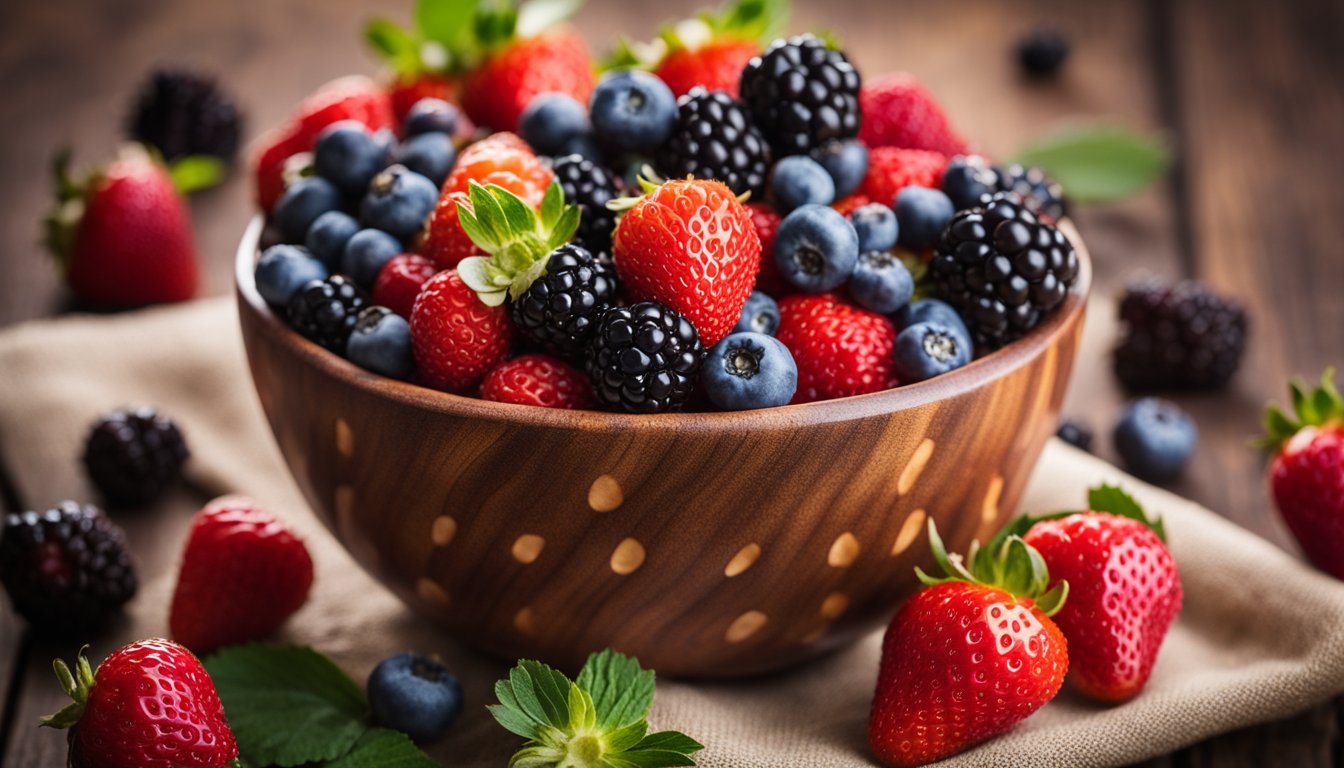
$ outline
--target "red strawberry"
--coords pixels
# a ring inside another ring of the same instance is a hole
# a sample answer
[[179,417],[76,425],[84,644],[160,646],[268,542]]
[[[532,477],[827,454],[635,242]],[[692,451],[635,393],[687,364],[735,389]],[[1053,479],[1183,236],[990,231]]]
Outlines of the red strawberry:
[[882,315],[847,304],[831,293],[813,296],[793,295],[779,300],[780,323],[775,335],[791,352],[798,369],[798,387],[792,402],[803,403],[869,393],[895,386],[892,358],[896,332],[892,322]]
[[[558,92],[571,96],[581,103],[587,103],[595,83],[594,64],[586,44],[571,28],[560,26],[529,37],[516,37],[511,24],[502,28],[497,23],[491,30],[499,32],[498,38],[481,41],[489,52],[482,63],[463,77],[461,89],[461,103],[468,116],[476,123],[500,131],[515,131],[521,113],[536,95],[547,92]],[[478,29],[491,27],[478,24]]]
[[464,149],[443,186],[443,195],[469,192],[469,182],[475,181],[485,185],[494,184],[505,188],[517,195],[534,207],[539,205],[555,175],[519,136],[513,133],[501,132],[492,135]]
[[464,192],[450,192],[442,195],[427,220],[424,231],[415,247],[416,252],[430,260],[438,270],[454,269],[465,257],[483,254],[462,228],[459,219],[458,202],[470,205],[468,195]]
[[894,617],[886,632],[869,725],[869,743],[874,754],[886,765],[901,768],[933,763],[1007,732],[1052,699],[1060,690],[1069,663],[1065,637],[1049,616],[1058,611],[1069,591],[1067,582],[1046,591],[1050,573],[1019,536],[1009,537],[997,548],[973,549],[965,563],[949,558],[930,519],[929,530],[934,557],[946,576],[937,579],[915,570],[926,587],[909,599]]
[[594,402],[589,380],[583,372],[569,364],[544,354],[530,354],[518,357],[498,365],[487,374],[481,385],[481,397],[486,400],[524,405],[570,409],[587,409],[593,407]]
[[[1066,580],[1071,588],[1067,604],[1054,618],[1070,644],[1070,681],[1083,694],[1105,702],[1121,702],[1137,696],[1147,682],[1164,638],[1182,603],[1182,585],[1176,565],[1159,535],[1150,526],[1138,505],[1118,488],[1104,486],[1093,491],[1088,501],[1092,507],[1112,508],[1116,513],[1089,510],[1034,522],[1022,538],[1040,552],[1053,578]],[[1120,504],[1107,503],[1114,499],[1123,500]]]
[[373,288],[372,298],[375,305],[385,306],[404,318],[409,318],[415,299],[425,283],[439,271],[438,267],[428,259],[418,254],[399,254],[388,261],[380,271]]
[[70,730],[68,765],[84,768],[221,768],[237,764],[238,749],[215,686],[198,659],[182,646],[160,638],[135,642],[112,653],[94,672],[82,653],[73,671],[60,659],[54,665],[62,687],[75,701],[54,715],[42,719],[43,726]]
[[614,233],[613,250],[617,272],[632,301],[652,300],[678,311],[693,323],[707,348],[730,333],[753,286],[760,267],[761,244],[750,214],[723,182],[690,178],[666,182],[638,200],[622,217]]
[[226,495],[207,504],[195,518],[186,545],[171,608],[170,626],[175,639],[199,652],[262,639],[272,634],[305,603],[313,578],[313,563],[301,539],[250,499]]
[[856,209],[865,205],[869,204],[874,201],[864,194],[856,192],[832,203],[831,207],[838,211],[843,215],[847,216]]
[[447,75],[423,72],[412,74],[398,75],[388,87],[391,109],[396,122],[401,123],[414,104],[425,98],[435,98],[450,102],[454,101],[457,93],[457,83]]
[[937,188],[940,184],[949,159],[943,155],[933,151],[917,149],[904,149],[892,147],[878,147],[870,150],[869,167],[859,191],[873,201],[894,207],[896,195],[906,186],[914,185]]
[[929,92],[909,73],[891,73],[864,83],[860,93],[860,104],[863,116],[859,137],[872,148],[889,147],[930,150],[949,157],[968,152],[968,144],[952,127],[941,107]]
[[263,210],[270,211],[283,195],[287,185],[287,170],[290,160],[312,148],[297,124],[290,123],[270,130],[259,139],[253,163],[256,201]]
[[1344,580],[1344,401],[1333,383],[1333,368],[1323,374],[1320,387],[1307,392],[1298,384],[1292,384],[1293,413],[1290,417],[1272,405],[1266,416],[1267,436],[1263,444],[1276,452],[1268,470],[1273,497],[1281,516],[1309,559],[1324,571]]
[[782,218],[768,203],[750,202],[746,206],[761,244],[761,262],[754,288],[774,297],[782,296],[793,291],[780,273],[773,255],[773,247],[776,234]]
[[697,85],[703,85],[709,90],[722,90],[737,98],[741,73],[750,59],[761,52],[761,45],[753,40],[746,41],[728,38],[714,41],[697,48],[677,48],[668,53],[653,72],[666,83],[676,96],[682,96]]
[[80,184],[68,178],[68,153],[58,158],[56,166],[58,206],[45,223],[48,246],[63,269],[72,292],[82,300],[105,306],[130,306],[188,300],[194,296],[198,285],[198,263],[188,212],[168,173],[139,147],[127,147],[113,163],[92,173]]
[[510,349],[511,329],[505,306],[487,306],[462,279],[455,269],[438,273],[425,284],[415,302],[410,319],[412,342],[417,368],[426,384],[450,392],[465,393],[474,389],[485,374],[506,358]]

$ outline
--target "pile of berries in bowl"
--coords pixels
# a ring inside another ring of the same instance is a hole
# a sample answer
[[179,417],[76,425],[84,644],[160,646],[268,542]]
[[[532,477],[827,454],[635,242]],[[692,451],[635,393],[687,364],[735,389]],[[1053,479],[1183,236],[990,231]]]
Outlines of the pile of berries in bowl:
[[[811,35],[778,40],[746,63],[732,89],[691,88],[678,96],[659,76],[637,69],[609,71],[592,87],[534,94],[514,123],[494,132],[476,126],[451,103],[432,97],[415,102],[401,121],[355,109],[318,132],[311,153],[287,159],[288,184],[275,202],[255,276],[259,293],[303,336],[371,371],[449,392],[526,405],[649,413],[679,410],[745,410],[848,397],[918,382],[948,372],[1021,337],[1062,304],[1080,269],[1074,246],[1055,225],[1063,210],[1059,192],[1039,171],[993,167],[980,158],[917,147],[871,146],[860,136],[883,132],[883,103],[913,88],[905,79],[867,90],[844,54]],[[964,151],[964,144],[943,127],[925,141]]]
[[1059,188],[1038,171],[999,166],[971,153],[927,91],[906,74],[864,81],[843,52],[809,36],[758,42],[738,37],[667,52],[663,62],[598,75],[575,32],[564,26],[495,41],[453,78],[341,79],[311,95],[255,155],[260,216],[242,240],[237,267],[240,318],[254,385],[295,480],[325,524],[364,568],[459,640],[494,654],[577,668],[592,650],[613,646],[668,675],[738,676],[778,669],[846,645],[885,622],[894,606],[918,587],[912,567],[928,564],[928,551],[913,545],[931,520],[957,550],[1000,529],[1013,511],[1057,418],[1078,345],[1090,278],[1088,258],[1064,216]]

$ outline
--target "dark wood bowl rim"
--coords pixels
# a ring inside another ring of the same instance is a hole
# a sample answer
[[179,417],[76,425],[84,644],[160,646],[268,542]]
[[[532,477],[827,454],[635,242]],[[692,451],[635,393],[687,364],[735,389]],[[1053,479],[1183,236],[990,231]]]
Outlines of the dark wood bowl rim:
[[1074,315],[1084,311],[1091,284],[1091,259],[1077,232],[1068,219],[1060,225],[1079,254],[1080,274],[1062,306],[1023,338],[951,372],[926,381],[862,395],[817,402],[746,411],[643,414],[565,410],[494,402],[435,390],[418,384],[395,380],[369,372],[299,335],[272,311],[256,290],[253,271],[264,221],[258,214],[248,224],[236,254],[236,282],[241,305],[264,319],[264,328],[307,364],[358,389],[417,408],[453,416],[494,421],[513,425],[618,432],[744,431],[754,428],[776,428],[854,420],[920,407],[983,387],[1030,362],[1052,345]]

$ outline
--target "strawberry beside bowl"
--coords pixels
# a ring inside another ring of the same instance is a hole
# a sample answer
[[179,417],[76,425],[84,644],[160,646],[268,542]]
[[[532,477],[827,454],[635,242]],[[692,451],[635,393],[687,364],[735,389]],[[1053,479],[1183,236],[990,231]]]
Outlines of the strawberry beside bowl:
[[270,310],[256,290],[253,273],[263,221],[250,224],[237,253],[237,295],[243,336],[256,389],[288,466],[316,513],[359,563],[412,607],[462,641],[504,658],[528,657],[575,669],[591,651],[611,646],[670,676],[733,677],[780,669],[845,645],[880,625],[917,584],[912,567],[931,563],[923,531],[931,517],[954,552],[994,532],[1011,515],[1045,440],[1053,433],[1081,335],[1092,271],[1084,246],[1067,220],[1061,225],[1079,253],[1080,273],[1064,303],[1026,337],[952,372],[921,383],[861,396],[754,411],[641,415],[517,406],[439,392],[369,373],[298,335]]

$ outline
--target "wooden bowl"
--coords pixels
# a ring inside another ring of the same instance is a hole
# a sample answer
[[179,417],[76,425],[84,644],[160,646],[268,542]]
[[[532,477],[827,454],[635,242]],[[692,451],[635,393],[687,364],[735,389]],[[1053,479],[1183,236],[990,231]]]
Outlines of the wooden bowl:
[[950,547],[962,552],[976,536],[984,540],[1011,515],[1045,440],[1053,434],[1080,338],[1091,267],[1076,231],[1064,224],[1080,256],[1081,274],[1064,305],[1025,338],[949,374],[922,383],[862,396],[748,412],[641,415],[566,411],[491,402],[444,393],[371,374],[304,339],[271,312],[255,290],[253,270],[262,223],[254,220],[237,254],[237,290],[242,330],[255,385],[279,445],[300,488],[330,530],[366,569],[452,636],[504,659],[535,658],[573,670],[592,651],[612,646],[666,675],[728,678],[779,669],[843,646],[884,623],[898,603],[915,588],[914,565],[930,566],[924,523],[931,516]]

